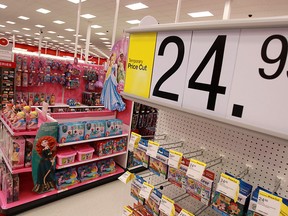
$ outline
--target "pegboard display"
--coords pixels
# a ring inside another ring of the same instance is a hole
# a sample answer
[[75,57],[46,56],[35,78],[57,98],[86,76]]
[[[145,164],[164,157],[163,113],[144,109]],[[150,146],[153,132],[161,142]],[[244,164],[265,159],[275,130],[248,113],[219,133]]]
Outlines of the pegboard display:
[[[159,143],[168,143],[183,140],[185,145],[180,149],[176,149],[184,153],[206,148],[204,154],[195,158],[204,162],[207,162],[220,157],[222,155],[224,156],[223,163],[210,168],[216,175],[216,182],[218,182],[221,172],[228,172],[236,176],[247,169],[246,165],[252,166],[251,172],[242,179],[253,185],[253,190],[258,185],[272,191],[275,189],[277,182],[277,177],[283,178],[281,185],[277,192],[281,196],[288,198],[288,159],[287,155],[288,151],[288,141],[268,135],[252,131],[212,120],[174,110],[168,111],[159,110],[156,130],[156,134],[167,134],[167,138],[163,141],[159,141]],[[194,212],[204,205],[190,197],[189,197],[178,202],[181,206],[193,212]],[[176,197],[184,193],[183,190],[172,185],[163,188],[164,194],[172,198]],[[151,176],[146,179],[154,185],[165,181],[158,176]],[[218,215],[210,207],[200,215],[213,216]],[[188,156],[193,157],[193,154]]]

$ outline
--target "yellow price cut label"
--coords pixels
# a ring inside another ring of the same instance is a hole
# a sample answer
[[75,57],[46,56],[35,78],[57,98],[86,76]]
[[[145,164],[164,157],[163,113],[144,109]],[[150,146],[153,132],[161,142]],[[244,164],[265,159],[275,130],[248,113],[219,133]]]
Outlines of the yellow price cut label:
[[190,161],[189,166],[187,170],[186,175],[190,178],[200,181],[206,168],[206,163],[193,159],[190,159]]
[[175,151],[176,150],[169,150],[169,156],[168,165],[173,168],[178,169],[179,169],[182,159],[183,155],[183,153]]
[[134,211],[127,206],[124,206],[122,214],[122,216],[132,216],[133,212]]
[[175,214],[175,210],[174,201],[166,196],[164,195],[162,195],[161,201],[160,203],[159,210],[165,214],[170,216],[174,216]]
[[223,173],[221,173],[221,177],[217,185],[216,190],[217,191],[221,193],[234,200],[234,202],[237,202],[238,200],[240,188],[240,181],[237,179],[227,175]]
[[128,145],[128,150],[132,152],[133,152],[134,148],[137,148],[138,146],[138,144],[141,138],[141,135],[140,135],[136,133],[132,132],[130,138]]
[[148,146],[146,154],[154,158],[156,158],[157,154],[160,144],[157,142],[156,142],[149,140],[148,142]]
[[264,191],[260,190],[259,193],[256,207],[255,212],[259,213],[263,215],[271,215],[276,216],[280,215],[282,204],[282,198],[268,193]]
[[135,175],[131,173],[128,171],[125,172],[125,173],[121,175],[118,179],[122,182],[126,184],[132,180],[133,178],[134,180]]
[[195,215],[184,209],[182,209],[178,216],[195,216]]
[[154,186],[146,182],[144,182],[142,186],[140,191],[139,196],[142,197],[147,200],[149,199],[152,192],[154,188]]
[[283,203],[282,203],[281,207],[280,216],[288,216],[288,206]]

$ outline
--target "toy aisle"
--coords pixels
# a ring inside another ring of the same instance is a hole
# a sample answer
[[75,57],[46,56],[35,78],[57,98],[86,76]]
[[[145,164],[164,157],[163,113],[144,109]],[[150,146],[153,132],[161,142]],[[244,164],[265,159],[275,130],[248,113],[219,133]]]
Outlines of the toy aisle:
[[[0,127],[0,215],[34,215],[185,216],[288,216],[288,136],[288,103],[286,99],[288,70],[288,17],[252,17],[231,19],[231,12],[236,0],[221,0],[223,17],[214,19],[180,22],[180,11],[189,8],[191,2],[178,0],[172,8],[176,11],[175,22],[161,23],[157,21],[157,12],[155,17],[145,14],[135,27],[127,28],[116,37],[119,9],[133,7],[117,0],[112,37],[108,56],[97,47],[98,54],[89,52],[91,29],[103,28],[91,22],[87,22],[87,36],[85,40],[85,54],[78,50],[78,41],[81,17],[89,20],[97,17],[90,14],[81,15],[81,4],[84,11],[92,7],[91,0],[77,0],[73,9],[76,14],[78,7],[75,53],[57,49],[55,53],[52,48],[42,47],[43,31],[44,26],[40,29],[38,46],[32,46],[24,52],[18,51],[28,46],[19,42],[19,37],[6,38],[6,31],[0,38],[0,104],[1,108]],[[58,5],[70,7],[73,0],[61,0]],[[8,1],[0,1],[0,10],[9,8]],[[51,11],[41,8],[36,11],[48,15]],[[150,1],[135,4],[148,8]],[[55,20],[55,24],[62,25],[65,21]],[[59,57],[61,52],[71,58]],[[0,28],[6,27],[0,21]],[[57,35],[63,39],[68,36]],[[98,35],[112,34],[107,32]]]

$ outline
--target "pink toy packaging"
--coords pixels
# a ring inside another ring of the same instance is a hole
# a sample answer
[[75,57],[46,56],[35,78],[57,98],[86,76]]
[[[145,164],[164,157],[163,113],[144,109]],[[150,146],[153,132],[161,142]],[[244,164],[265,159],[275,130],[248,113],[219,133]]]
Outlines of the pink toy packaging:
[[93,155],[94,150],[95,152],[94,148],[88,145],[82,145],[80,146],[76,146],[74,147],[77,153],[77,160],[79,161],[83,161],[92,159]]
[[23,168],[24,166],[25,145],[25,140],[23,137],[19,137],[15,138],[13,137],[11,141],[9,150],[9,154],[8,156],[11,162],[12,168],[12,169]]
[[96,152],[97,156],[103,156],[108,155],[113,153],[113,141],[111,140],[106,140],[102,141],[98,141],[95,145]]
[[113,145],[114,145],[113,149],[113,153],[115,153],[122,152],[127,150],[127,139],[126,137],[122,137],[124,138],[113,139]]
[[105,121],[101,120],[94,120],[96,121],[92,121],[86,122],[85,127],[85,139],[91,139],[95,138],[104,137],[105,135]]
[[13,202],[13,179],[11,174],[10,173],[6,173],[4,176],[3,181],[2,188],[4,195],[5,198],[7,203],[9,203]]
[[84,165],[78,167],[78,176],[80,181],[82,182],[99,177],[100,176],[98,172],[98,168],[96,162],[92,163]]
[[67,188],[69,186],[79,183],[78,176],[76,169],[77,168],[68,168],[60,171],[58,171],[55,173],[56,183],[56,187],[58,190],[61,189]]
[[60,148],[57,152],[57,164],[60,165],[64,165],[72,163],[74,163],[76,154],[77,154],[75,150],[69,147],[64,147]]
[[71,142],[75,141],[84,140],[84,128],[85,126],[83,122],[72,122],[68,123],[63,123],[59,124],[58,138],[58,142],[60,143]]
[[109,120],[106,120],[106,136],[108,136],[121,135],[122,133],[122,120],[118,119],[113,119]]
[[102,175],[113,173],[116,169],[116,165],[113,159],[111,158],[103,160],[102,160],[98,162],[98,169],[101,176],[104,176]]
[[19,199],[19,176],[17,175],[13,175],[13,202],[18,201]]
[[32,111],[27,115],[29,115],[27,122],[27,130],[37,130],[38,128],[38,112],[36,111]]
[[24,112],[22,111],[21,111],[17,113],[16,116],[11,124],[12,124],[11,127],[13,131],[25,131],[26,129],[26,116]]
[[7,171],[6,172],[6,167],[4,163],[1,162],[0,165],[0,190],[4,190],[2,188],[3,178],[4,180],[4,175],[5,175]]
[[32,153],[33,146],[35,138],[33,137],[29,138],[26,138],[25,147],[25,167],[31,167]]

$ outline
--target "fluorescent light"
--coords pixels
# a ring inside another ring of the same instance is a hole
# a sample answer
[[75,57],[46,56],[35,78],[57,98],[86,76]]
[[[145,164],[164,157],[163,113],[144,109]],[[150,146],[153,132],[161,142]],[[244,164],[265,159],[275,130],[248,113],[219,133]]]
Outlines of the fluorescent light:
[[59,43],[60,45],[64,45],[64,43]]
[[30,18],[24,16],[20,16],[17,18],[24,20],[29,20]]
[[44,37],[44,39],[48,39],[47,40],[51,39],[51,37]]
[[52,42],[59,42],[56,40],[52,40]]
[[[35,37],[34,40],[39,40],[39,38]],[[34,43],[38,43],[38,41],[34,41]]]
[[7,34],[11,34],[11,32],[4,32]]
[[26,40],[32,40],[30,38],[26,38]]
[[133,24],[139,24],[140,22],[140,20],[129,20],[125,22],[128,22],[126,23]]
[[86,19],[91,19],[97,17],[95,15],[89,14],[84,14],[80,16]]
[[188,13],[188,15],[194,18],[205,17],[214,16],[211,12],[207,11],[201,11],[203,12],[198,12]]
[[0,35],[6,35],[4,33],[0,33]]
[[106,35],[106,33],[100,32],[94,34],[101,35]]
[[69,28],[68,28],[64,30],[71,32],[76,30]]
[[107,38],[100,38],[100,40],[110,40]]
[[3,28],[7,26],[3,25],[0,25],[0,27],[4,27]]
[[21,31],[15,30],[11,30],[14,32],[19,33]]
[[53,22],[53,23],[60,24],[64,24],[65,22],[60,20],[56,20],[54,21]]
[[105,44],[110,44],[110,42],[106,41],[102,42]]
[[7,6],[3,4],[0,4],[0,8],[3,9],[7,8]]
[[51,31],[46,31],[51,34],[55,34],[57,32]]
[[38,24],[36,25],[35,26],[35,27],[44,28],[45,26]]
[[75,43],[73,42],[69,43],[72,45],[75,45]]
[[29,28],[23,28],[21,29],[28,31],[32,29]]
[[[82,37],[83,36],[79,34],[78,37]],[[76,34],[72,35],[76,37]]]
[[110,47],[113,45],[106,45],[104,46]]
[[48,10],[43,8],[38,9],[36,11],[40,13],[47,14],[51,12],[51,11]]
[[32,35],[28,34],[25,34],[26,37],[30,37]]
[[82,41],[86,41],[86,39],[82,38],[83,39],[79,39]]
[[15,22],[11,21],[6,21],[6,23],[11,24],[15,24]]
[[59,38],[66,38],[64,36],[58,35],[60,36],[56,36]]
[[124,6],[132,10],[137,10],[141,9],[148,8],[148,6],[144,4],[139,2],[139,3],[132,4]]
[[40,35],[40,33],[36,32],[37,33],[33,33],[36,35]]
[[94,29],[98,28],[102,28],[102,26],[98,25],[91,25],[91,28],[95,28]]
[[66,39],[63,41],[70,42],[72,42],[70,41],[72,40]]
[[[75,4],[77,4],[81,1],[79,0],[69,0],[67,1],[71,2]],[[81,3],[85,2],[87,0],[82,0]]]
[[24,36],[18,35],[16,37],[22,38]]

